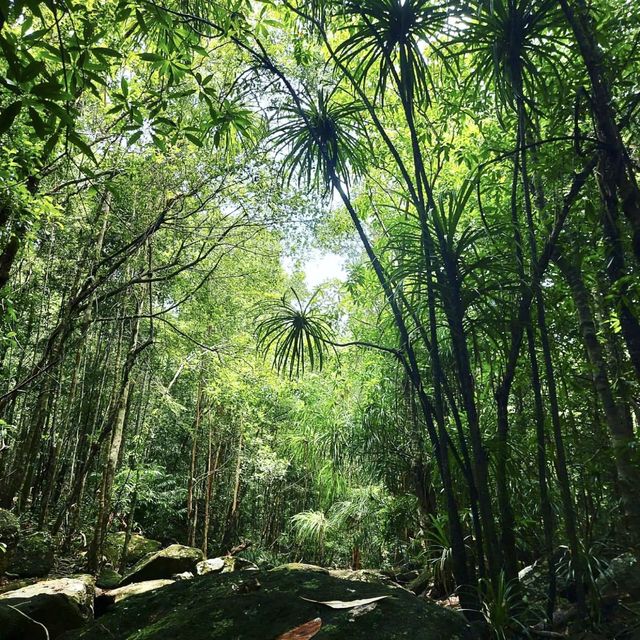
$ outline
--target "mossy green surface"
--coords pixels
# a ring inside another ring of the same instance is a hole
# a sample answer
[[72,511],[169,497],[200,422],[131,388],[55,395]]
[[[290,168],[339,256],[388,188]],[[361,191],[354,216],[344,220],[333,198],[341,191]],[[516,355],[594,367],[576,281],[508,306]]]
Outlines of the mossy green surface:
[[[344,580],[318,572],[286,571],[272,572],[241,572],[230,574],[211,574],[176,583],[150,593],[130,597],[88,627],[64,636],[66,640],[97,640],[105,638],[120,640],[273,640],[281,634],[317,617],[322,619],[323,627],[315,637],[319,640],[337,639],[362,640],[384,639],[439,640],[461,640],[468,637],[466,623],[459,614],[419,599],[403,590],[382,585]],[[301,596],[317,600],[352,600],[383,595],[390,596],[379,602],[373,611],[354,617],[352,609],[338,610],[303,600]]]
[[[161,549],[161,542],[133,533],[131,536],[127,546],[126,564],[132,564],[137,562],[145,556],[151,553],[155,553]],[[109,563],[117,567],[120,561],[120,556],[124,547],[125,532],[121,532],[109,533],[106,537],[103,553]]]
[[9,555],[9,561],[7,571],[21,577],[35,577],[44,576],[52,569],[54,562],[54,544],[51,535],[46,532],[39,531],[20,538],[16,546]]
[[169,578],[173,575],[187,571],[195,574],[197,564],[204,559],[203,552],[199,549],[182,545],[174,544],[155,553],[149,554],[142,558],[123,578],[120,584],[124,585],[142,581]]
[[19,529],[19,520],[14,514],[7,510],[0,508],[0,542],[10,547],[15,541],[18,535]]

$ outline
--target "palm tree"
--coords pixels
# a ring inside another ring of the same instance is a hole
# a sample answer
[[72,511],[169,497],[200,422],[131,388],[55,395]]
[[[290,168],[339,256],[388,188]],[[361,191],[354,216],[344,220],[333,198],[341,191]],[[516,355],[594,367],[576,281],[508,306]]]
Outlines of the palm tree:
[[[377,254],[349,194],[349,169],[353,165],[357,172],[364,171],[364,167],[355,161],[366,156],[363,146],[356,147],[352,137],[346,135],[346,131],[353,130],[351,125],[361,110],[358,106],[339,108],[334,105],[338,95],[333,91],[330,99],[315,104],[294,88],[290,82],[284,82],[294,104],[280,112],[281,123],[275,135],[275,146],[282,151],[284,169],[290,175],[306,176],[312,186],[321,187],[326,194],[331,188],[342,201],[354,225],[390,307],[401,342],[399,354],[408,376],[416,391],[437,461],[445,491],[451,532],[456,579],[461,586],[469,583],[474,570],[467,565],[464,536],[449,467],[449,447],[451,443],[445,428],[442,398],[439,385],[443,374],[436,372],[436,394],[435,401],[428,396],[408,324],[409,319],[403,312],[395,286]],[[435,307],[432,303],[431,312],[435,315]],[[360,139],[359,144],[364,146],[364,139]],[[430,325],[435,329],[435,318]],[[362,129],[358,123],[354,130]]]
[[[548,75],[540,72],[541,68],[556,69],[565,44],[562,32],[557,29],[561,18],[557,4],[551,0],[481,0],[468,4],[467,27],[459,37],[465,45],[463,51],[471,53],[474,85],[493,88],[498,114],[504,125],[503,112],[507,110],[516,113],[516,142],[511,197],[511,215],[518,276],[522,287],[522,298],[526,295],[526,269],[518,211],[518,184],[522,190],[530,257],[530,272],[536,274],[538,258],[528,161],[527,146],[533,134],[529,112],[540,109],[536,98],[547,93]],[[507,368],[496,393],[498,416],[498,452],[496,468],[498,495],[501,515],[503,543],[512,562],[507,566],[507,578],[512,579],[516,575],[514,520],[507,487],[508,443],[509,428],[507,406],[523,329],[519,327],[512,331],[512,346]],[[576,558],[579,554],[575,509],[571,493],[559,413],[556,387],[541,289],[537,280],[533,284],[537,316],[537,328],[540,334],[556,451],[556,462],[562,497],[566,531],[571,550]],[[535,343],[535,331],[530,318],[525,326],[535,404],[541,510],[543,518],[547,552],[552,564],[553,530],[552,512],[547,487],[546,448],[541,380]],[[550,563],[548,617],[552,616],[555,600],[555,569]],[[580,582],[578,597],[579,606],[583,608],[584,600]]]

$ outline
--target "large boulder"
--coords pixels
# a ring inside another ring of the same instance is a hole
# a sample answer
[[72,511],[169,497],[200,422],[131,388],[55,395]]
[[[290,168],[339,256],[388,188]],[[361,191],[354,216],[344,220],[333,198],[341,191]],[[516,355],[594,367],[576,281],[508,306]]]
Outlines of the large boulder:
[[613,559],[609,564],[607,568],[597,580],[597,587],[601,594],[612,592],[628,594],[634,599],[640,599],[640,560],[634,555],[630,553],[625,553]]
[[20,538],[16,546],[9,553],[7,572],[22,577],[35,577],[44,576],[49,573],[54,563],[54,543],[50,533],[39,531]]
[[[141,535],[133,533],[129,540],[125,557],[125,564],[134,564],[150,553],[155,553],[161,549],[161,542],[155,540],[149,539]],[[126,534],[125,532],[115,532],[107,535],[105,541],[103,553],[108,563],[117,568],[120,561]]]
[[[549,573],[549,564],[547,558],[540,558],[532,564],[519,571],[518,577],[527,600],[531,603],[542,604],[546,602],[548,595]],[[575,584],[568,580],[565,574],[559,570],[560,566],[567,563],[569,551],[566,547],[559,547],[554,552],[554,558],[556,570],[556,589],[559,596],[573,600],[575,595]]]
[[323,567],[316,565],[298,562],[290,562],[275,567],[270,571],[311,571],[328,574],[329,570]]
[[[316,638],[326,640],[464,640],[469,637],[468,627],[462,615],[415,596],[404,590],[376,584],[343,580],[318,571],[295,570],[218,574],[212,573],[172,584],[149,593],[129,597],[116,605],[93,624],[64,636],[65,640],[122,640],[136,638],[147,640],[163,640],[187,637],[191,640],[228,640],[235,637],[244,640],[271,640],[319,617],[323,626]],[[385,599],[357,608],[335,609],[320,603],[335,600],[350,601],[381,596]]]
[[173,575],[187,571],[195,573],[197,564],[204,559],[202,550],[191,547],[176,544],[144,557],[124,577],[121,582],[121,586],[141,581],[171,578]]
[[229,555],[205,560],[198,563],[196,567],[196,574],[203,575],[210,573],[228,573],[246,570],[253,571],[258,570],[257,565],[243,558]]
[[350,569],[333,569],[328,572],[331,576],[347,580],[366,582],[376,584],[383,584],[397,587],[397,585],[386,575],[378,571],[369,569],[352,570]]
[[122,579],[122,575],[120,574],[112,568],[108,567],[104,567],[100,572],[96,580],[96,586],[102,589],[110,589],[118,587]]
[[101,597],[107,597],[115,604],[129,597],[156,590],[166,586],[175,582],[175,580],[169,579],[159,579],[157,580],[151,580],[143,582],[131,584],[106,591],[101,594]]
[[175,582],[174,580],[164,579],[158,580],[151,580],[139,583],[135,583],[113,589],[103,591],[98,594],[95,600],[95,614],[97,618],[102,615],[114,605],[128,598],[159,589]]
[[0,627],[2,640],[37,640],[45,637],[44,630],[46,628],[49,638],[53,640],[66,631],[80,627],[93,617],[93,603],[95,588],[93,577],[88,575],[48,580],[0,595]]

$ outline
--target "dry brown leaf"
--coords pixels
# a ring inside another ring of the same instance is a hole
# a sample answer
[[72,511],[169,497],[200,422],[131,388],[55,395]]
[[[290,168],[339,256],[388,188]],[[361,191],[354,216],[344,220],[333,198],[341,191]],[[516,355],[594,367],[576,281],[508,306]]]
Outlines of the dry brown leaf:
[[321,618],[316,618],[279,636],[276,640],[307,640],[315,636],[320,631],[322,624]]
[[390,597],[386,595],[368,598],[349,601],[333,600],[335,601],[320,601],[302,597],[301,598],[306,601],[327,606],[334,609],[347,609],[369,604],[375,602],[379,601],[388,597]]

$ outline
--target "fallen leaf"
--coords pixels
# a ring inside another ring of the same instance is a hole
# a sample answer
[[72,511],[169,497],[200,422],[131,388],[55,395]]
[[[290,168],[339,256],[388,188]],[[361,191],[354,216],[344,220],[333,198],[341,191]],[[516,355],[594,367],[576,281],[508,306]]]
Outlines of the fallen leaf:
[[315,636],[321,628],[322,624],[321,618],[316,618],[279,636],[275,640],[307,640]]
[[333,600],[335,601],[320,601],[302,597],[300,598],[306,601],[327,606],[334,609],[347,609],[361,606],[376,602],[389,597],[388,595],[374,597],[349,601]]

